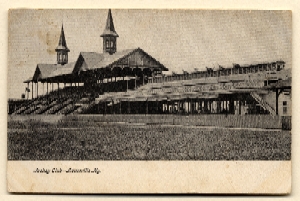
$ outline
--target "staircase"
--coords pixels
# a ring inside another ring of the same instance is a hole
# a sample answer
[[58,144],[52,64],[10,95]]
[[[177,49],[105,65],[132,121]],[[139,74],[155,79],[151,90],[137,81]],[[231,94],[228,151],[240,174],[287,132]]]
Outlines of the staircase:
[[276,116],[276,112],[273,107],[268,104],[260,95],[255,92],[252,92],[250,93],[253,98],[266,110],[270,112],[269,113],[273,116]]

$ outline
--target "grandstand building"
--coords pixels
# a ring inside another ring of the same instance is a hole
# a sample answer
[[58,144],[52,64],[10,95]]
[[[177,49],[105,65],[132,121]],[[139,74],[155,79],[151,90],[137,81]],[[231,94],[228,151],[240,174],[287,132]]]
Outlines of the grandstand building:
[[[16,114],[135,114],[229,114],[241,115],[262,114],[277,116],[291,116],[291,70],[285,68],[285,62],[280,60],[253,64],[244,66],[235,63],[230,69],[220,66],[216,69],[208,68],[204,71],[197,71],[189,73],[165,75],[163,71],[169,71],[166,67],[142,49],[138,48],[118,51],[117,46],[118,35],[114,26],[111,10],[109,10],[105,28],[101,36],[103,40],[103,53],[91,52],[81,52],[75,62],[68,62],[69,49],[67,45],[64,30],[62,26],[58,45],[56,49],[57,55],[57,64],[37,64],[33,77],[23,82],[27,84],[27,100],[31,94],[31,99],[10,110],[9,113]],[[43,85],[44,92],[38,92],[38,85]]]

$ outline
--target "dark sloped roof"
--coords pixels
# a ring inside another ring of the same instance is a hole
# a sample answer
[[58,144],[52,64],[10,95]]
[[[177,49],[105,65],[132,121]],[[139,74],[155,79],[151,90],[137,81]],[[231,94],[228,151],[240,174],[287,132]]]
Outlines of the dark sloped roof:
[[73,69],[75,65],[75,62],[70,62],[72,63],[64,64],[66,65],[55,64],[56,68],[51,74],[49,77],[54,77],[63,75],[72,74]]
[[114,54],[102,53],[102,54],[94,52],[81,52],[76,62],[72,62],[64,65],[58,64],[38,64],[35,71],[34,75],[32,79],[35,81],[50,78],[58,77],[64,75],[71,75],[80,71],[85,71],[108,67],[113,64],[126,57],[129,56],[137,51],[141,52],[146,55],[155,62],[164,70],[169,70],[152,57],[141,49],[137,48],[135,49],[129,49],[117,52]]
[[80,70],[83,71],[95,69],[108,67],[110,65],[131,54],[135,52],[136,51],[140,51],[145,54],[151,59],[155,61],[159,65],[164,69],[162,70],[168,70],[167,68],[151,56],[141,49],[139,48],[135,48],[137,49],[128,49],[121,51],[115,53],[111,55],[112,54],[104,53],[102,54],[94,52],[82,52],[80,53],[82,56],[86,64],[86,65],[81,66]]
[[112,16],[111,11],[111,9],[109,9],[108,14],[106,25],[106,26],[102,35],[100,36],[102,37],[107,36],[111,36],[118,37],[118,35],[115,30]]
[[38,64],[34,75],[33,80],[39,80],[53,77],[70,74],[72,73],[75,63],[76,62],[74,62],[63,65],[59,64]]
[[43,79],[49,77],[50,77],[53,72],[54,71],[55,71],[57,67],[56,68],[56,64],[37,64],[37,70],[39,70],[39,72],[35,71],[40,75],[35,74],[33,78],[34,79]]
[[82,52],[80,53],[82,56],[87,65],[80,69],[83,70],[81,71],[95,69],[100,68],[104,68],[113,63],[126,56],[137,49],[128,49],[126,50],[120,51],[115,53],[111,55],[107,53],[99,54],[101,53],[91,52]]

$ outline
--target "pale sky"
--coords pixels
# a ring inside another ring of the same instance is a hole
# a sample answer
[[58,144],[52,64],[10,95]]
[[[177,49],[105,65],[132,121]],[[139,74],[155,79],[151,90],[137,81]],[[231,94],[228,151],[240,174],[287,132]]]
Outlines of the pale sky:
[[[195,68],[202,69],[206,67],[215,67],[219,64],[226,67],[231,67],[232,63],[247,64],[280,60],[286,61],[287,67],[291,68],[292,26],[291,12],[287,11],[234,11],[192,10],[113,10],[112,14],[116,31],[119,35],[117,42],[117,50],[141,48],[163,64],[171,71],[182,72],[183,69],[190,72]],[[56,55],[55,48],[58,43],[62,23],[64,24],[65,36],[69,50],[69,62],[76,61],[80,52],[102,52],[102,40],[100,36],[104,30],[108,9],[103,10],[14,10],[10,12],[9,19],[8,78],[8,98],[20,98],[25,88],[23,81],[32,76],[38,63],[56,63]]]

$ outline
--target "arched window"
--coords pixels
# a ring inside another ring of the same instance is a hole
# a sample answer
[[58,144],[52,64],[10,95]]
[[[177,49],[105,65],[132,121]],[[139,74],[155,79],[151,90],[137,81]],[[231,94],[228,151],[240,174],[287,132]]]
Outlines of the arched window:
[[106,40],[106,48],[109,48],[109,40]]
[[111,41],[111,46],[109,47],[113,48],[114,47],[114,43],[115,42]]

